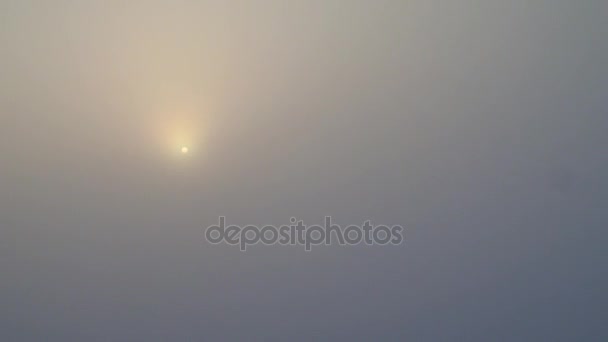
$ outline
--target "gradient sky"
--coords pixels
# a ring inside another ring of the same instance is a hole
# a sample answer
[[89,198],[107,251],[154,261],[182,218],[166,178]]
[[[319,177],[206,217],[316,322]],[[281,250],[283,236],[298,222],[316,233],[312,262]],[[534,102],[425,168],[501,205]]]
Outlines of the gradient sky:
[[[608,3],[604,0],[504,0],[74,1],[0,0],[0,341],[201,341],[205,340],[350,341],[608,341],[608,31]],[[398,246],[316,247],[311,253],[294,246],[252,246],[245,254],[232,246],[207,244],[203,231],[221,215],[233,224],[286,224],[292,215],[312,225],[329,215],[342,226],[364,222],[405,226],[405,244]],[[183,143],[191,149],[186,159],[176,153]]]

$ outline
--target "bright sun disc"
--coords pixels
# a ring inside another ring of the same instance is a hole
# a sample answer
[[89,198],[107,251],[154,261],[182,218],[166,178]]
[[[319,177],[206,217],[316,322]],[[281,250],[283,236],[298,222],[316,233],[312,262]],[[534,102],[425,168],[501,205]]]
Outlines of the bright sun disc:
[[187,154],[189,151],[188,147],[185,146],[181,148],[181,153],[183,154]]

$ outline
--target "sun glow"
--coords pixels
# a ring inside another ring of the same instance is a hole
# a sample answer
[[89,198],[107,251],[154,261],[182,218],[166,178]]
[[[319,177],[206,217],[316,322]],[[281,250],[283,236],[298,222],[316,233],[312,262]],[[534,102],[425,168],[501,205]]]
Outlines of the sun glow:
[[160,151],[166,156],[172,158],[195,157],[200,158],[205,151],[205,138],[207,134],[208,125],[205,116],[206,111],[199,109],[203,106],[167,105],[157,105],[158,109],[150,109],[149,111],[154,113],[154,121],[156,128],[158,141],[160,144]]
[[176,156],[184,156],[193,154],[194,151],[200,151],[203,143],[202,124],[200,119],[194,117],[182,118],[183,117],[177,118],[173,117],[166,120],[162,120],[160,124],[160,132],[161,142],[166,152]]

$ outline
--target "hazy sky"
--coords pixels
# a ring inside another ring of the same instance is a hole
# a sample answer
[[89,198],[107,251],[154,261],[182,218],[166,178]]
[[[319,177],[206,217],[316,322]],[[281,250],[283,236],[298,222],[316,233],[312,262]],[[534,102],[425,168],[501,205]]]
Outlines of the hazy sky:
[[[290,340],[525,341],[604,341],[608,339],[608,177],[608,3],[604,0],[485,0],[67,1],[0,0],[0,341],[117,341]],[[293,246],[254,246],[244,253],[232,246],[207,244],[203,231],[221,215],[233,224],[286,224],[292,215],[314,225],[330,214],[339,225],[360,224],[365,220],[405,226],[405,244],[398,246],[322,246],[308,252]],[[191,148],[187,158],[178,155],[182,144]]]

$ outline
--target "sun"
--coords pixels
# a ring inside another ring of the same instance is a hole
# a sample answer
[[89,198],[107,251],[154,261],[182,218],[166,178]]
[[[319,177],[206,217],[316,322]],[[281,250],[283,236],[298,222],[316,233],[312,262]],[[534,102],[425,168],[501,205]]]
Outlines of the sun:
[[181,146],[181,153],[183,154],[187,154],[189,152],[189,148],[187,146],[183,146],[182,148]]

